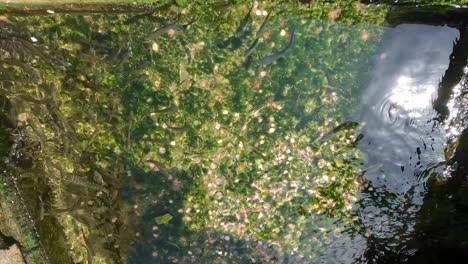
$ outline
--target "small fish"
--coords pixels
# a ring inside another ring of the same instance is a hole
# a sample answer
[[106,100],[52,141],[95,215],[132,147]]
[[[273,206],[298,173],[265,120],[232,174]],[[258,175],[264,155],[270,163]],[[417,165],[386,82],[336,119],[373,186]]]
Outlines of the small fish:
[[343,123],[334,128],[323,136],[323,137],[319,139],[318,143],[321,144],[327,141],[339,132],[343,130],[350,129],[354,129],[358,127],[359,125],[359,123],[350,121],[347,121]]
[[195,22],[197,20],[193,20],[188,23],[184,25],[176,24],[171,24],[157,29],[151,33],[150,33],[148,37],[151,39],[152,39],[165,33],[172,29],[176,31],[180,31],[184,30]]
[[70,67],[72,64],[69,62],[57,59],[54,59],[56,63],[66,67]]
[[263,33],[265,29],[271,15],[271,12],[270,12],[265,19],[260,28],[257,32],[256,37],[256,38],[249,48],[247,49],[246,53],[247,57],[253,50],[257,45],[259,40]]
[[192,56],[190,51],[190,47],[189,49],[187,42],[182,38],[179,39],[186,54],[185,58],[186,58],[188,64],[190,64],[192,60]]
[[44,219],[45,213],[45,208],[44,208],[45,206],[43,201],[41,195],[38,196],[40,204],[40,208],[39,219],[42,221]]
[[291,27],[290,29],[290,33],[291,35],[290,40],[286,48],[277,53],[263,58],[258,61],[258,65],[261,66],[269,64],[277,60],[282,57],[290,50],[293,45],[294,41],[294,34],[295,30],[294,27]]
[[111,51],[112,51],[108,56],[106,59],[108,62],[116,60],[121,53],[124,48],[124,45],[126,45],[122,42],[120,42],[117,47],[112,48]]
[[171,112],[177,109],[177,107],[176,106],[173,106],[165,108],[158,110],[152,112],[156,113],[164,113]]
[[217,4],[216,3],[213,7],[213,9],[217,11],[227,8],[231,6],[236,2],[232,0],[230,0],[226,2],[221,2]]
[[267,25],[270,18],[272,12],[269,12],[267,16],[259,29],[256,35],[257,38],[261,37],[266,27],[266,25]]
[[299,106],[298,102],[300,97],[302,93],[302,90],[301,90],[295,95],[294,100],[294,112],[297,112],[298,108],[298,104]]
[[186,82],[192,79],[188,78],[185,78],[187,79],[184,79],[177,84],[174,85],[175,89],[178,89],[180,87]]
[[128,62],[129,58],[130,57],[128,52],[126,52],[122,57],[122,58],[118,64],[117,67],[121,67]]
[[212,73],[214,72],[214,67],[213,60],[212,60],[208,50],[205,45],[205,47],[203,49],[203,54],[205,57],[207,61],[209,71]]
[[246,51],[246,56],[249,56],[255,47],[257,46],[259,38],[256,38],[254,42],[251,45]]
[[322,68],[323,72],[324,70],[325,75],[328,85],[333,86],[335,86],[335,79],[333,78],[331,73],[327,68],[323,67]]
[[317,116],[317,114],[321,108],[322,107],[317,107],[312,111],[301,119],[299,123],[297,124],[295,128],[297,131],[301,130],[311,121]]
[[172,126],[168,126],[168,128],[173,130],[182,132],[186,132],[191,131],[187,128],[183,127]]
[[92,264],[93,263],[94,251],[89,240],[85,235],[83,229],[81,229],[82,236],[84,241],[84,246],[87,252],[87,256],[88,264]]
[[102,111],[103,112],[107,114],[111,117],[118,117],[123,118],[124,116],[123,114],[116,112],[113,110],[109,108],[104,108],[103,106]]

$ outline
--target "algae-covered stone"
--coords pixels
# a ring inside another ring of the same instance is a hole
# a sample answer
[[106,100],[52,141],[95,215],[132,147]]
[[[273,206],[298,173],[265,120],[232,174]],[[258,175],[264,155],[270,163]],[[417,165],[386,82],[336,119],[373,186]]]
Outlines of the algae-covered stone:
[[167,213],[161,216],[155,217],[155,222],[159,225],[163,224],[167,224],[171,219],[172,221],[173,216],[171,214]]

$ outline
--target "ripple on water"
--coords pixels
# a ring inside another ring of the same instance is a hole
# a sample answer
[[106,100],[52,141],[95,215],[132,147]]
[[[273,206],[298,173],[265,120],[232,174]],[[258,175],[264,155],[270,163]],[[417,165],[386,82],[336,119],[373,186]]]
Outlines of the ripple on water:
[[448,28],[414,25],[402,25],[394,29],[388,30],[379,54],[386,54],[377,57],[370,75],[370,81],[363,95],[365,104],[356,119],[366,124],[361,131],[364,137],[359,146],[360,150],[365,153],[367,158],[364,166],[370,169],[364,175],[370,187],[361,189],[360,196],[359,219],[364,230],[362,234],[373,241],[385,241],[385,245],[391,248],[393,252],[402,252],[406,255],[413,255],[412,249],[405,250],[402,246],[413,232],[415,217],[423,202],[425,191],[425,182],[429,174],[439,169],[438,165],[443,159],[443,149],[446,138],[444,128],[435,121],[436,113],[432,107],[432,103],[437,94],[438,84],[448,66],[448,60],[452,47],[452,41],[457,37],[457,31]]

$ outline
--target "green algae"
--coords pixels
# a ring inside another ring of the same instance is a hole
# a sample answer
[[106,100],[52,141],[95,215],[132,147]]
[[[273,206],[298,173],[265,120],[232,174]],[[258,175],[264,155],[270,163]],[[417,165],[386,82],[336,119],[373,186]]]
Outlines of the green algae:
[[[245,206],[251,195],[256,195],[251,184],[268,187],[268,179],[259,175],[268,169],[272,182],[287,176],[293,182],[304,173],[320,174],[323,169],[329,174],[347,175],[342,188],[332,185],[315,186],[318,197],[310,201],[307,195],[297,203],[281,202],[277,205],[281,214],[291,214],[286,222],[273,214],[269,219],[257,213],[250,214],[249,219],[253,223],[240,232],[228,234],[235,237],[252,236],[263,239],[283,240],[292,223],[301,222],[300,229],[310,226],[312,220],[302,218],[319,213],[347,215],[350,202],[336,193],[355,190],[355,169],[347,157],[338,165],[328,164],[335,156],[328,146],[318,150],[326,162],[309,172],[303,171],[304,165],[315,163],[314,158],[307,160],[300,158],[310,139],[307,134],[319,127],[325,132],[346,119],[341,110],[332,107],[333,100],[347,101],[346,94],[352,92],[339,87],[346,82],[333,72],[329,83],[322,67],[328,67],[336,71],[348,71],[350,66],[337,66],[355,52],[371,52],[380,38],[381,30],[376,26],[361,25],[351,28],[344,23],[369,20],[382,24],[384,11],[374,13],[357,5],[347,7],[336,5],[322,7],[317,5],[304,9],[302,15],[308,22],[301,29],[317,33],[318,38],[310,36],[310,42],[323,47],[314,59],[301,67],[311,67],[313,74],[301,73],[300,79],[285,83],[281,80],[296,71],[295,55],[286,57],[268,69],[272,79],[258,77],[254,70],[235,59],[243,56],[243,49],[233,47],[227,49],[217,48],[217,42],[238,25],[234,18],[244,17],[250,6],[241,4],[225,13],[216,13],[215,27],[200,35],[213,21],[213,17],[205,13],[185,30],[176,30],[175,38],[163,33],[151,41],[148,37],[154,28],[153,19],[172,24],[170,14],[156,13],[139,17],[140,23],[128,23],[135,18],[131,15],[87,15],[9,16],[3,25],[18,33],[4,58],[3,90],[15,111],[13,115],[18,131],[19,144],[12,153],[21,153],[18,168],[23,194],[39,231],[44,248],[51,261],[62,263],[69,254],[75,262],[118,263],[127,261],[130,241],[138,241],[142,234],[147,234],[144,217],[151,217],[164,227],[157,243],[162,243],[160,257],[165,259],[189,240],[201,235],[197,230],[209,229],[222,233],[219,225],[225,217],[236,217],[229,212],[220,218],[213,214],[236,206],[223,202],[215,206],[209,196],[225,192],[227,200],[243,194],[241,206]],[[263,154],[277,146],[282,153],[294,139],[302,146],[293,148],[297,161],[285,175],[283,164],[273,161],[277,153]],[[281,23],[304,24],[299,18],[276,15],[268,31],[272,42],[284,42],[281,33]],[[307,123],[301,134],[295,135],[293,129],[307,110],[323,103],[318,118]],[[311,20],[328,18],[330,12],[338,8],[345,14],[348,7],[350,12],[329,23]],[[300,82],[311,82],[330,90],[299,91]],[[264,39],[251,56],[259,57],[272,51]],[[295,52],[309,53],[304,37]],[[344,131],[340,136],[353,142],[355,130]],[[360,81],[348,79],[351,72],[346,78],[347,87],[359,88]],[[295,238],[286,240],[285,250],[299,246]],[[185,26],[194,20],[190,17],[182,17],[174,23]],[[132,198],[124,201],[122,188],[131,188]],[[172,211],[191,207],[196,209],[182,217],[181,213]],[[201,8],[193,5],[192,15],[202,14]],[[327,49],[337,50],[336,60],[327,53]],[[367,56],[362,56],[362,61],[353,61],[357,65],[366,65]],[[255,18],[251,26],[261,25],[262,18]],[[266,87],[265,93],[258,92],[257,83]],[[339,46],[348,41],[350,49],[345,51]],[[285,102],[297,100],[296,110]],[[334,115],[333,123],[319,117]],[[50,232],[51,226],[58,227],[63,232]],[[323,204],[331,199],[337,200],[333,206]],[[141,175],[145,175],[153,184],[141,180]],[[370,34],[371,39],[362,40],[362,34]],[[224,151],[222,141],[231,146]],[[210,191],[206,188],[206,184],[215,184]],[[249,37],[244,42],[245,47],[253,39]],[[319,98],[330,96],[326,103]],[[265,144],[256,141],[264,137]],[[337,36],[340,42],[331,43]]]
[[[247,255],[260,261],[268,252],[273,262],[287,252],[307,252],[316,262],[334,236],[346,227],[353,232],[360,228],[352,211],[357,191],[363,182],[360,161],[363,155],[355,148],[360,138],[358,125],[332,133],[335,128],[347,121],[347,112],[354,102],[354,96],[366,81],[369,60],[381,40],[387,7],[367,7],[361,4],[323,4],[319,2],[297,8],[296,3],[285,3],[277,14],[273,15],[267,31],[251,56],[245,59],[245,51],[254,40],[253,35],[236,33],[240,21],[251,8],[250,4],[241,3],[222,9],[191,4],[185,9],[175,6],[164,12],[158,10],[145,14],[78,14],[50,14],[46,16],[8,16],[4,26],[11,28],[17,41],[2,59],[2,90],[14,109],[12,118],[18,131],[12,135],[19,143],[11,152],[22,156],[13,169],[38,230],[46,253],[53,263],[77,262],[110,263],[127,263],[142,250],[140,258],[147,261],[175,259],[188,262],[193,257],[188,253],[194,241],[199,244],[199,261],[214,261],[229,253],[214,247],[228,247],[234,242],[241,253],[237,261],[246,261]],[[283,32],[288,24],[296,24],[302,38],[288,55],[262,70],[252,67],[258,59],[273,52],[288,40]],[[264,17],[252,15],[246,31],[260,27]],[[280,246],[276,249],[261,249],[254,241],[268,241]],[[259,10],[274,10],[274,3],[261,3]],[[169,26],[165,33],[154,36],[155,28]],[[31,235],[27,245],[38,247]],[[337,225],[335,219],[344,219],[343,225]]]

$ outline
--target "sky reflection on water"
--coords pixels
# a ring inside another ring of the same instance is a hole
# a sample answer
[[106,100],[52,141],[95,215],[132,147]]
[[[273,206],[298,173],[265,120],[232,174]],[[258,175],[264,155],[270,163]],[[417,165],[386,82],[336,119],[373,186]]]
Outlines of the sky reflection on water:
[[[378,244],[388,252],[405,255],[404,250],[412,237],[417,215],[426,193],[426,181],[431,173],[439,170],[436,165],[445,160],[444,154],[447,138],[445,129],[435,120],[437,113],[431,106],[437,95],[438,85],[448,67],[449,59],[454,42],[459,35],[458,31],[452,28],[421,25],[400,25],[395,28],[387,30],[370,71],[371,80],[362,96],[365,103],[357,118],[366,123],[362,132],[365,136],[358,147],[368,156],[365,164],[369,169],[365,176],[376,190],[360,193],[361,205],[360,212],[362,223],[369,232],[368,246],[373,243]],[[385,251],[373,252],[374,256],[385,255]]]

